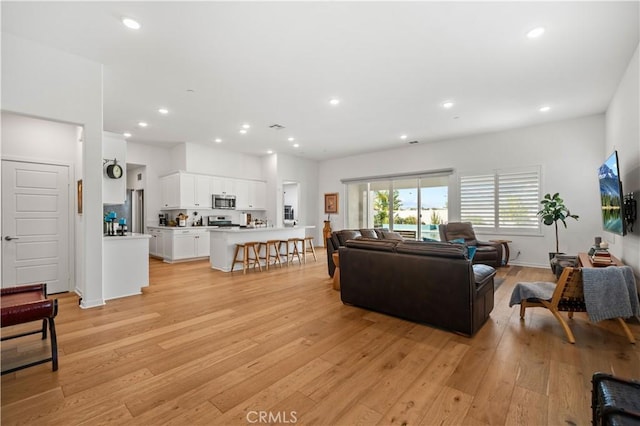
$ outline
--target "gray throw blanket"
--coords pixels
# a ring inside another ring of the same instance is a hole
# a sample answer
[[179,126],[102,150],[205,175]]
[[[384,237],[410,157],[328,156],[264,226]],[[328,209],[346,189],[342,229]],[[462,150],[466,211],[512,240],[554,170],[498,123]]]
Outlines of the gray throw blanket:
[[518,282],[513,289],[509,305],[511,307],[516,304],[520,304],[522,300],[533,299],[550,300],[556,287],[556,283],[546,282]]
[[583,268],[582,273],[585,303],[589,319],[593,322],[620,317],[627,318],[640,315],[640,304],[632,268],[628,266],[617,267],[610,266],[605,268]]

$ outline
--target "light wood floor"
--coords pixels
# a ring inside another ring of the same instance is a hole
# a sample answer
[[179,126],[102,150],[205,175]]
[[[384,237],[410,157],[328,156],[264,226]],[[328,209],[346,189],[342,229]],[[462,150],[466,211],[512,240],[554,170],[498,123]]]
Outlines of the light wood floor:
[[[610,321],[591,325],[582,313],[570,322],[578,343],[569,345],[558,322],[544,309],[530,309],[524,322],[519,319],[518,307],[508,308],[508,298],[516,281],[551,280],[548,270],[516,267],[500,268],[499,275],[507,279],[496,293],[496,306],[487,323],[473,339],[342,304],[326,273],[326,254],[320,250],[319,261],[262,272],[224,274],[210,269],[207,260],[169,265],[153,259],[150,264],[151,284],[142,295],[111,301],[105,306],[87,310],[79,309],[76,295],[59,295],[60,307],[57,323],[60,348],[60,370],[53,374],[48,363],[2,377],[2,424],[73,425],[77,424],[206,425],[238,424],[395,425],[407,424],[500,425],[587,425],[590,421],[590,378],[594,371],[611,372],[621,376],[640,378],[640,345],[630,345],[616,324]],[[3,343],[3,363],[19,353],[36,351],[41,341],[35,336]],[[640,325],[634,321],[629,326],[640,341]]]

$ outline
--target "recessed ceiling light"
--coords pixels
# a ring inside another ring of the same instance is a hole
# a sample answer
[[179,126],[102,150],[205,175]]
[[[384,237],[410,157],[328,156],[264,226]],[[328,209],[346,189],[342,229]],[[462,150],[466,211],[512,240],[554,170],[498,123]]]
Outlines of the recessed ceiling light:
[[298,148],[300,145],[297,143],[293,144],[294,149],[295,148]]
[[408,136],[405,134],[404,134],[400,136],[400,139],[404,140],[407,139]]
[[295,139],[296,138],[290,137],[289,136],[288,141],[293,142]]
[[244,134],[248,133],[247,132],[247,130],[245,129],[241,129],[239,132],[239,133]]
[[550,110],[550,106],[541,106],[539,109],[540,112],[548,112]]
[[267,150],[267,154],[273,154],[273,150]]
[[164,108],[160,108],[159,107],[158,112],[161,114],[165,115],[169,113],[168,109]]
[[131,18],[125,17],[123,17],[121,21],[128,28],[132,29],[137,30],[141,28],[141,24],[135,20]]
[[242,128],[245,129],[249,129],[250,127],[250,125],[245,123],[245,124],[242,125]]
[[132,134],[128,132],[124,132],[123,135],[126,138],[128,138],[132,136]]
[[221,143],[222,141],[222,139],[218,138],[216,138],[215,141],[217,143]]
[[330,104],[335,106],[341,103],[340,99],[334,98],[329,101]]
[[143,123],[142,121],[138,123],[139,128],[140,127],[144,127],[143,128],[148,126],[148,123],[144,122]]
[[448,109],[452,108],[454,105],[455,104],[451,101],[444,101],[442,105],[443,108]]
[[545,28],[543,27],[537,27],[526,33],[527,38],[532,39],[537,38],[541,36],[545,33]]

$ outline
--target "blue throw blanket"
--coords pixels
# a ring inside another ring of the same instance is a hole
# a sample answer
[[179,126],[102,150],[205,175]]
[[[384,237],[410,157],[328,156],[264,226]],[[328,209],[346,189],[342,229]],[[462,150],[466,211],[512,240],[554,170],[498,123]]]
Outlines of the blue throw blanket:
[[585,303],[589,319],[593,322],[620,317],[627,318],[634,316],[640,316],[640,304],[632,268],[628,266],[617,267],[611,266],[604,268],[583,268],[582,273]]
[[553,294],[556,286],[556,283],[546,282],[518,282],[513,289],[509,304],[510,307],[516,304],[520,304],[522,300],[532,299],[551,300]]

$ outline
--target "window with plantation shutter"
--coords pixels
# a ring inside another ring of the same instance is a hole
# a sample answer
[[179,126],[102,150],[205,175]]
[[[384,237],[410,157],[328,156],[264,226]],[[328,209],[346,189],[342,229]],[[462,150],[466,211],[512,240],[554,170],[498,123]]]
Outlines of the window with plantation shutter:
[[539,209],[540,191],[540,167],[529,167],[529,168],[497,170],[486,174],[460,175],[460,198],[461,220],[472,222],[475,228],[489,232],[508,234],[540,234],[540,223],[536,214]]
[[489,174],[487,175],[463,176],[460,179],[460,191],[461,201],[460,205],[462,222],[472,222],[475,228],[488,228],[493,229],[495,226],[495,220],[496,216],[495,211],[495,174]]

